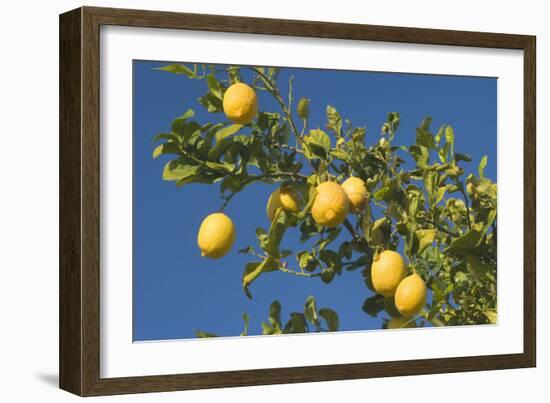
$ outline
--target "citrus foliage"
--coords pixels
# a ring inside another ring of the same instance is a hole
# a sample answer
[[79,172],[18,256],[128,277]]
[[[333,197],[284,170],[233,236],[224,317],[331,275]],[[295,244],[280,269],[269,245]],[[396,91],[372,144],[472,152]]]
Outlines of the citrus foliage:
[[[180,186],[190,183],[219,184],[222,213],[234,196],[256,182],[278,183],[285,192],[292,192],[293,208],[285,208],[282,202],[267,212],[272,220],[269,228],[258,227],[256,231],[257,242],[238,251],[251,257],[242,274],[242,288],[250,299],[254,281],[261,281],[269,273],[294,275],[328,283],[349,271],[360,270],[367,288],[374,292],[370,267],[383,250],[402,250],[407,264],[406,275],[417,274],[428,289],[427,304],[422,300],[419,315],[404,323],[408,326],[419,316],[437,326],[496,323],[497,185],[483,175],[488,158],[481,159],[477,174],[464,175],[464,165],[472,160],[467,154],[458,152],[453,127],[445,124],[433,132],[430,117],[425,118],[416,129],[416,142],[408,147],[395,142],[400,120],[400,113],[390,112],[379,134],[366,137],[366,127],[354,125],[332,106],[326,105],[326,122],[323,128],[310,128],[309,110],[320,101],[302,98],[294,106],[292,77],[289,83],[289,94],[282,95],[279,89],[277,68],[249,67],[229,67],[174,64],[160,69],[204,81],[206,93],[197,100],[210,114],[224,113],[224,94],[231,85],[242,81],[241,70],[247,69],[254,75],[250,86],[256,93],[272,97],[278,103],[278,110],[263,111],[259,95],[256,115],[245,124],[227,120],[223,123],[196,122],[192,108],[173,121],[170,132],[157,134],[153,141],[160,143],[153,151],[154,158],[168,153],[172,158],[164,167],[163,178]],[[264,334],[303,332],[309,329],[322,330],[319,317],[326,319],[326,330],[337,330],[338,314],[327,309],[317,312],[316,308],[292,315],[283,327],[279,317],[280,305],[276,300],[270,307],[269,323],[262,324]],[[347,181],[351,177],[358,178],[355,183],[363,183],[366,201],[359,199],[349,207],[336,203],[336,219],[323,222],[315,219],[314,204],[321,190]],[[400,317],[392,293],[376,294],[365,299],[363,310],[374,317],[384,311],[391,317]],[[280,250],[281,241],[290,227],[300,230],[302,247],[295,250]],[[308,302],[316,306],[313,297]],[[210,335],[199,331],[201,337]]]
[[[331,308],[317,308],[316,301],[313,296],[309,296],[306,301],[302,312],[292,312],[286,321],[281,321],[281,305],[279,301],[275,300],[270,304],[268,318],[267,322],[261,322],[262,335],[270,335],[315,332],[315,333],[335,331],[339,330],[339,319],[337,314]],[[245,337],[248,333],[248,327],[249,319],[247,314],[243,315],[244,324],[244,328],[240,335]],[[201,338],[218,337],[216,334],[197,330],[196,335]]]

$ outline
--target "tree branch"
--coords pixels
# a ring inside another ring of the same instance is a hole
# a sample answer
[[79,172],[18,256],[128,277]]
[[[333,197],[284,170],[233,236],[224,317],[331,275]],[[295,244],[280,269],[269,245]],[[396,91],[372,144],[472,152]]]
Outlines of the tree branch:
[[460,234],[456,233],[431,220],[426,218],[419,217],[421,220],[433,226],[438,230],[447,234],[453,237],[460,237]]
[[357,233],[348,219],[346,218],[343,223],[344,226],[352,236],[355,242],[356,241],[361,246],[365,254],[371,259],[373,255],[372,250],[368,244],[366,239],[362,237]]
[[226,197],[224,202],[219,211],[223,212],[233,197],[238,193],[246,186],[251,183],[257,181],[262,181],[268,179],[287,177],[302,181],[307,179],[307,176],[299,173],[285,172],[281,172],[279,173],[267,174],[252,176],[248,177],[247,180],[243,181],[236,190],[231,193]]
[[467,212],[467,220],[469,229],[472,229],[472,225],[470,217],[470,213],[469,200],[464,189],[462,182],[460,182],[457,177],[455,180],[460,192],[463,196]]

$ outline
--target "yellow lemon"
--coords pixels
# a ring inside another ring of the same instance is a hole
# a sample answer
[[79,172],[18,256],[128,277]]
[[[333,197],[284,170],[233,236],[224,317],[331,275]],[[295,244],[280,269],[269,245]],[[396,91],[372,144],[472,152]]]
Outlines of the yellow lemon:
[[387,328],[388,329],[392,329],[411,328],[415,328],[417,323],[409,318],[401,316],[402,317],[392,318],[388,321]]
[[389,250],[385,250],[378,255],[373,262],[371,268],[371,277],[373,286],[376,292],[386,297],[390,297],[394,295],[398,286],[405,276],[406,272],[405,262],[400,254],[394,251]]
[[257,97],[254,89],[246,84],[240,82],[231,85],[226,91],[223,98],[223,110],[229,120],[239,124],[247,124],[253,119],[257,112]]
[[226,215],[222,213],[213,213],[206,217],[202,222],[199,229],[197,241],[202,256],[214,259],[220,258],[227,254],[231,248],[235,240],[235,228],[231,219]]
[[275,213],[278,208],[282,208],[287,211],[295,213],[299,212],[300,208],[300,198],[298,193],[292,188],[284,186],[272,192],[268,200],[266,211],[268,217],[270,221],[274,221],[273,220]]
[[345,192],[340,184],[333,182],[324,182],[317,186],[316,190],[317,192],[311,210],[312,216],[316,223],[328,227],[334,227],[342,223],[345,219],[349,211],[349,200]]
[[425,305],[427,289],[425,283],[419,275],[413,274],[402,280],[395,293],[395,304],[400,313],[404,316],[412,317],[418,314]]
[[349,199],[350,203],[350,211],[356,214],[360,213],[365,209],[367,202],[367,190],[364,182],[362,179],[355,177],[349,177],[342,185],[342,187]]

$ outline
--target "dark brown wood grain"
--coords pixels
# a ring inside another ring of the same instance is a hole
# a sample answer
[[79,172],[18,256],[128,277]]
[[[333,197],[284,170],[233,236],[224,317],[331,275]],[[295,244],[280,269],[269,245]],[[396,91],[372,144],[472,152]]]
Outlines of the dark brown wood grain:
[[82,108],[80,87],[81,83],[81,36],[80,31],[81,9],[60,16],[60,68],[59,81],[60,101],[59,108],[60,142],[59,146],[60,186],[59,223],[60,227],[59,252],[60,271],[59,276],[59,323],[60,329],[59,352],[59,377],[60,387],[77,394],[81,394],[82,361],[81,354],[83,347],[81,340],[82,328],[81,283],[82,269],[80,264],[81,252],[81,236],[82,230],[80,221],[81,213],[80,201],[81,197],[81,112]]
[[[84,396],[254,385],[321,381],[531,367],[536,365],[536,296],[535,292],[536,262],[536,144],[535,140],[536,88],[536,46],[534,36],[319,22],[129,10],[85,7],[60,15],[60,388]],[[492,48],[519,49],[524,51],[524,295],[524,352],[516,354],[302,367],[122,378],[100,378],[100,227],[100,189],[99,80],[100,64],[99,33],[101,25],[112,25],[293,36]]]

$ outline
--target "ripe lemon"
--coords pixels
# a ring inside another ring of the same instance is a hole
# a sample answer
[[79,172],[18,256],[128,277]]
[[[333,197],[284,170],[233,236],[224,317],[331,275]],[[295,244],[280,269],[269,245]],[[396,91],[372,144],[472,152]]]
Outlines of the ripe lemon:
[[235,240],[235,228],[231,219],[226,215],[222,213],[213,213],[206,217],[202,222],[199,229],[197,241],[202,256],[214,259],[220,258],[227,254],[231,248]]
[[356,214],[360,213],[365,209],[367,202],[367,190],[364,182],[362,179],[355,177],[350,177],[341,185],[347,195],[349,199],[350,203],[350,211]]
[[333,182],[324,182],[316,187],[317,193],[311,209],[312,216],[316,223],[328,227],[334,227],[342,223],[345,219],[349,211],[349,200],[345,192],[340,184]]
[[396,318],[392,318],[388,321],[387,328],[388,329],[392,329],[411,328],[415,328],[416,326],[416,322],[406,317],[401,316]]
[[282,187],[272,192],[268,200],[266,211],[268,217],[270,221],[273,221],[275,213],[278,208],[282,208],[287,211],[295,213],[299,212],[300,208],[300,198],[297,192],[293,188],[287,187]]
[[425,283],[419,275],[413,274],[402,280],[395,293],[395,303],[397,308],[402,315],[405,316],[411,317],[418,314],[424,306],[426,301],[426,295],[427,291]]
[[247,124],[253,119],[257,112],[257,97],[254,89],[246,84],[240,82],[231,85],[226,91],[223,98],[223,110],[229,120],[239,124]]
[[405,276],[406,272],[405,262],[400,254],[394,251],[389,250],[385,250],[378,255],[373,262],[371,268],[371,277],[373,286],[376,292],[386,297],[390,297],[394,295],[398,286]]

